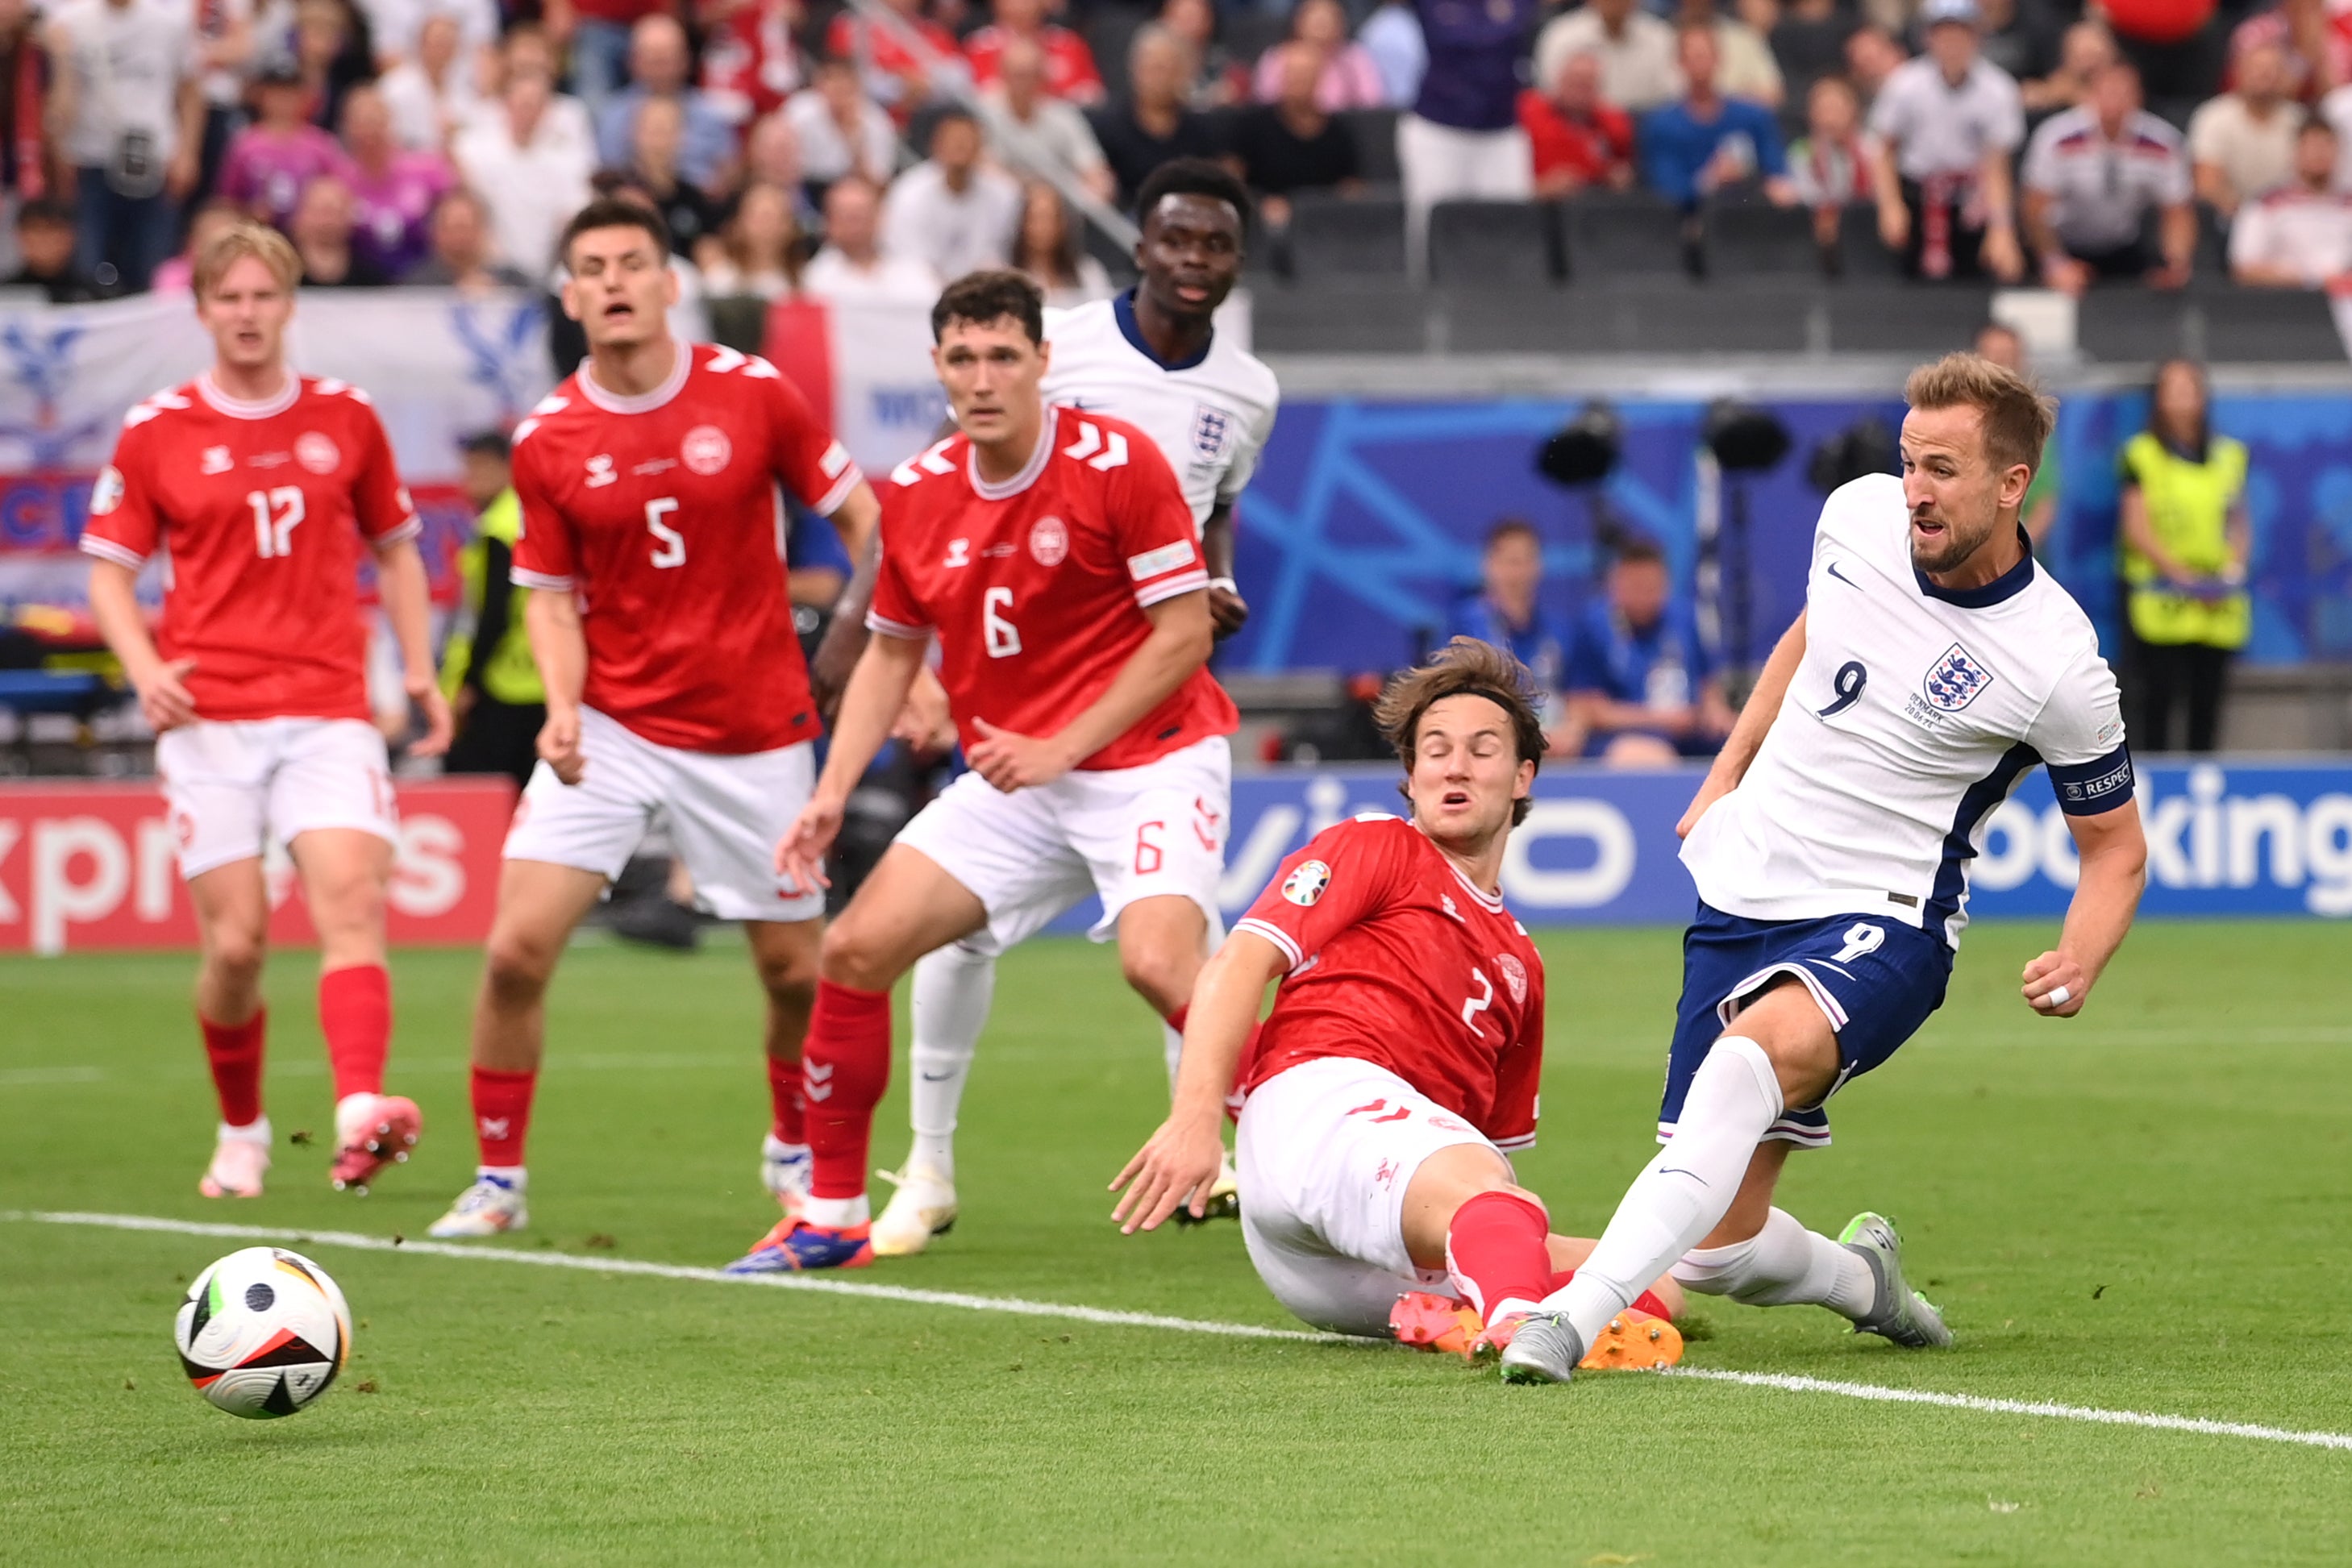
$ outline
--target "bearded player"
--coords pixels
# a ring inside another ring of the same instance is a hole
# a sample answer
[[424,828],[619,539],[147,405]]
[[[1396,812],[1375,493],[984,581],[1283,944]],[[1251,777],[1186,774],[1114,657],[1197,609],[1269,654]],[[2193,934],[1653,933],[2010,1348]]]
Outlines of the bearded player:
[[1636,1177],[1577,1278],[1549,1298],[1503,1355],[1505,1375],[1521,1383],[1562,1382],[1628,1296],[1629,1285],[1670,1266],[1685,1287],[1758,1305],[1816,1304],[1906,1348],[1949,1345],[1953,1337],[1937,1309],[1906,1285],[1897,1231],[1878,1214],[1858,1215],[1834,1241],[1772,1205],[1789,1151],[1828,1144],[1827,1098],[1897,1051],[1941,1003],[1967,917],[1968,872],[1995,810],[2030,768],[2045,765],[2079,854],[2080,875],[2056,946],[2024,967],[2021,998],[2039,1017],[2075,1017],[2129,930],[2144,883],[2146,851],[2116,687],[2088,619],[2061,586],[2037,570],[2018,516],[2051,430],[2054,406],[2012,371],[1958,353],[1912,373],[1900,443],[1904,476],[1863,477],[1830,496],[1817,528],[1805,609],[1774,651],[1738,725],[1680,826],[1700,905],[1685,938],[1685,977],[1659,1123],[1664,1151]]
[[[1393,678],[1374,714],[1403,765],[1411,820],[1370,813],[1326,830],[1288,859],[1198,978],[1170,1117],[1112,1183],[1126,1189],[1113,1213],[1129,1234],[1206,1204],[1218,1178],[1226,1099],[1238,1084],[1241,1224],[1251,1258],[1266,1287],[1295,1314],[1322,1329],[1478,1351],[1500,1349],[1591,1244],[1551,1234],[1542,1200],[1517,1184],[1508,1155],[1533,1145],[1545,1032],[1541,956],[1500,897],[1499,876],[1509,830],[1524,818],[1545,741],[1522,665],[1492,644],[1459,637],[1429,665]],[[1680,1295],[1664,1280],[1596,1336],[1593,1364],[1654,1366],[1679,1359],[1681,1340],[1668,1321]],[[1266,985],[1282,982],[1262,1030],[1256,1025]]]
[[855,463],[772,366],[729,349],[688,345],[671,337],[666,315],[678,295],[666,225],[649,208],[609,198],[581,210],[563,233],[564,309],[584,328],[589,359],[515,430],[511,466],[524,522],[511,575],[529,593],[524,619],[549,705],[535,769],[509,834],[472,1038],[472,1101],[481,1155],[476,1181],[432,1228],[435,1237],[485,1237],[526,1222],[525,1138],[543,1045],[543,995],[569,936],[622,869],[657,813],[710,912],[742,924],[764,993],[772,1124],[762,1149],[762,1180],[789,1214],[805,1191],[809,1159],[801,1124],[801,1045],[815,981],[823,894],[780,885],[771,847],[809,795],[818,724],[787,598],[776,486],[834,523],[853,552],[866,547],[878,507]]
[[776,850],[776,865],[800,887],[817,888],[849,794],[887,735],[936,634],[943,683],[971,768],[909,822],[825,935],[806,1066],[814,1170],[811,1199],[730,1269],[741,1272],[864,1266],[873,1259],[866,1182],[873,1109],[887,1084],[891,1046],[889,987],[923,955],[949,942],[984,936],[994,951],[1013,946],[1092,892],[1103,900],[1096,940],[1116,935],[1129,983],[1164,1016],[1181,1017],[1199,967],[1220,873],[1235,709],[1204,667],[1214,638],[1197,530],[1172,471],[1147,435],[1123,422],[1045,404],[1041,292],[1016,272],[977,272],[950,286],[933,308],[934,362],[960,432],[894,471],[885,493],[879,567],[867,619],[872,636],[851,675],[818,788]]
[[[1280,392],[1271,370],[1215,328],[1213,319],[1238,280],[1251,204],[1245,186],[1219,164],[1202,160],[1175,160],[1152,172],[1138,194],[1138,287],[1117,298],[1045,314],[1045,333],[1053,359],[1043,385],[1047,402],[1123,420],[1145,431],[1175,470],[1200,533],[1213,615],[1220,636],[1240,630],[1248,611],[1234,582],[1234,506],[1254,472],[1275,420]],[[873,1245],[881,1257],[918,1252],[957,1218],[952,1142],[959,1104],[992,998],[996,953],[983,941],[950,943],[920,959],[913,975],[910,1112],[914,1142],[890,1201],[874,1223]],[[1181,1031],[1163,1025],[1171,1089],[1182,1041]],[[1210,1210],[1231,1212],[1233,1184],[1229,1169]],[[1213,912],[1206,937],[1213,944],[1222,936],[1222,923]]]
[[[357,574],[365,543],[401,653],[405,690],[427,721],[415,755],[446,748],[450,714],[432,677],[426,574],[415,541],[421,530],[380,421],[357,388],[293,372],[283,351],[301,267],[289,242],[268,227],[238,222],[203,248],[193,275],[196,312],[216,345],[210,371],[135,406],[94,491],[81,548],[94,557],[89,592],[92,612],[158,736],[155,757],[202,944],[194,1005],[221,1112],[215,1153],[198,1187],[207,1197],[261,1196],[272,1138],[260,1092],[267,1017],[259,988],[271,911],[261,857],[268,841],[287,846],[322,948],[317,1001],[336,1095],[333,1186],[362,1189],[385,1165],[405,1159],[423,1125],[414,1102],[381,1092],[392,1027],[383,910],[398,830],[384,741],[370,720]],[[162,617],[152,637],[134,589],[140,570],[159,552],[167,558]]]

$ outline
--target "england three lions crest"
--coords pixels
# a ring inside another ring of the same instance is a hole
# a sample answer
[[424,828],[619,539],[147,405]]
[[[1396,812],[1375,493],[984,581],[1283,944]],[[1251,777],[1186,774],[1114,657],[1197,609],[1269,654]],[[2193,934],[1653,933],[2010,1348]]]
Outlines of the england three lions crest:
[[1224,458],[1230,451],[1233,436],[1233,416],[1225,411],[1207,404],[1196,404],[1191,436],[1192,455],[1199,463],[1215,463]]
[[1952,714],[1962,710],[1993,683],[1994,677],[1962,646],[1955,643],[1940,658],[1924,678],[1923,688],[1927,701],[1939,711]]

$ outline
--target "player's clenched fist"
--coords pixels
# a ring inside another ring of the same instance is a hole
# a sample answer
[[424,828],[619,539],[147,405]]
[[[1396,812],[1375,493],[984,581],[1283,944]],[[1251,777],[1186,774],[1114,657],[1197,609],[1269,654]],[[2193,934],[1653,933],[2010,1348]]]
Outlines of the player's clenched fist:
[[774,870],[797,891],[810,891],[831,886],[823,863],[844,822],[845,801],[820,791],[803,806],[777,844],[774,855]]
[[1114,1208],[1113,1218],[1126,1234],[1156,1228],[1187,1203],[1194,1218],[1203,1218],[1210,1191],[1221,1173],[1223,1149],[1216,1123],[1202,1124],[1172,1117],[1164,1123],[1110,1184],[1111,1190],[1127,1189]]
[[537,752],[564,785],[577,785],[585,772],[585,758],[581,747],[581,722],[578,709],[551,707],[536,742]]
[[133,681],[143,716],[157,735],[194,722],[197,719],[193,699],[183,682],[184,676],[196,666],[195,659],[188,658],[157,664],[144,678]]
[[987,782],[1003,793],[1050,784],[1068,771],[1072,764],[1064,758],[1055,742],[1000,729],[984,719],[974,718],[974,729],[983,737],[966,751],[969,763]]
[[2023,970],[2021,994],[2030,1006],[2049,1017],[2073,1017],[2082,1009],[2092,982],[2079,963],[2058,951],[2049,951],[2031,961]]

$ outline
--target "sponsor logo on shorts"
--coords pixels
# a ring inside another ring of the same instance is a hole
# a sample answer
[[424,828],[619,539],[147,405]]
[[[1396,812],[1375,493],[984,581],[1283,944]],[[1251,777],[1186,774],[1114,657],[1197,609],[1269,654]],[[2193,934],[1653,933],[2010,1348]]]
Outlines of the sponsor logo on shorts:
[[1514,1005],[1523,1004],[1526,998],[1528,985],[1528,977],[1524,967],[1518,958],[1509,954],[1497,955],[1496,964],[1504,977]]
[[1034,525],[1029,537],[1028,547],[1033,559],[1041,566],[1051,568],[1059,565],[1068,555],[1069,538],[1066,527],[1058,517],[1050,515],[1041,518]]
[[1282,884],[1281,894],[1286,900],[1302,907],[1311,906],[1318,901],[1329,884],[1331,873],[1327,864],[1318,860],[1306,862],[1295,869]]
[[1127,562],[1132,580],[1145,581],[1181,566],[1191,564],[1196,558],[1192,542],[1181,541],[1129,557]]
[[715,476],[726,468],[731,457],[731,444],[725,432],[713,425],[701,425],[689,430],[681,441],[680,458],[690,472],[706,476]]
[[115,511],[123,498],[125,488],[124,477],[117,467],[110,465],[101,470],[93,486],[89,509],[92,516],[106,516]]
[[334,473],[341,462],[340,449],[331,438],[320,432],[311,431],[299,436],[294,444],[295,460],[308,472],[322,476]]

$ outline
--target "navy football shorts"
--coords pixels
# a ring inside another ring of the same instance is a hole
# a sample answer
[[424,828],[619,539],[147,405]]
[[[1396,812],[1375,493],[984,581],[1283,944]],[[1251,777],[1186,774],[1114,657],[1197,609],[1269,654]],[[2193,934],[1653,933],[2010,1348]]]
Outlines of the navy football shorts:
[[[1940,935],[1890,919],[1848,915],[1803,921],[1765,922],[1723,913],[1701,902],[1685,939],[1685,968],[1659,1124],[1660,1142],[1671,1137],[1692,1078],[1714,1043],[1728,1029],[1738,1008],[1784,974],[1804,985],[1833,1027],[1843,1069],[1829,1092],[1886,1061],[1943,1003],[1954,955]],[[1831,1141],[1826,1111],[1820,1106],[1786,1109],[1765,1135],[1810,1147],[1825,1146]]]

